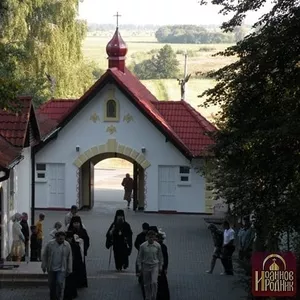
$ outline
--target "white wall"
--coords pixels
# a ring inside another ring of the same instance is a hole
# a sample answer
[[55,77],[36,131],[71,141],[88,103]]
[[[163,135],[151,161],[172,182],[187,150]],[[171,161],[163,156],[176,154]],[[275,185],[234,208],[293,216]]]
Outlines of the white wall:
[[191,185],[184,185],[178,184],[176,189],[177,203],[177,212],[188,212],[192,213],[196,212],[200,212],[205,213],[205,182],[204,178],[191,167],[191,172],[190,176],[191,180]]
[[8,181],[0,182],[0,186],[2,187],[2,202],[1,207],[2,205],[1,218],[1,228],[2,232],[1,239],[1,251],[2,249],[1,257],[6,258],[9,252],[9,246],[11,241],[9,239],[9,220],[8,203],[7,198],[8,200],[7,190],[8,192]]
[[[94,146],[105,144],[109,138],[116,138],[117,142],[128,146],[140,152],[142,147],[146,148],[145,158],[151,163],[150,167],[146,169],[147,179],[147,192],[146,196],[147,206],[146,211],[158,211],[158,165],[183,165],[190,166],[189,162],[170,142],[166,142],[166,138],[117,88],[114,95],[120,104],[120,122],[102,122],[103,118],[103,103],[107,98],[109,86],[105,86],[98,94],[69,124],[60,131],[57,139],[52,141],[36,154],[36,163],[66,163],[66,176],[65,207],[68,208],[76,202],[77,196],[76,188],[77,180],[76,173],[77,167],[72,164],[80,154]],[[178,211],[193,211],[201,209],[205,204],[198,205],[201,200],[200,191],[202,182],[199,175],[193,176],[193,181],[191,187],[180,187],[178,190],[178,199],[181,199],[178,205]],[[109,125],[115,125],[117,132],[111,135],[106,130]],[[90,118],[93,113],[99,114],[100,122],[93,123]],[[127,124],[122,118],[129,113],[135,120]],[[78,154],[75,149],[78,144],[80,147],[80,153]]]
[[19,213],[27,212],[29,221],[31,218],[31,147],[23,148],[22,155],[24,158],[19,164],[15,166],[15,172],[14,170],[15,180],[15,193],[14,197],[15,201],[15,211]]
[[17,212],[21,213],[25,212],[28,213],[28,221],[30,224],[31,212],[31,153],[30,148],[25,148],[22,152],[24,159],[21,161],[14,167],[12,172],[14,179],[14,192],[11,196],[10,191],[10,179],[0,183],[2,187],[3,191],[2,208],[2,220],[1,220],[3,228],[2,232],[3,236],[1,243],[2,243],[2,255],[5,259],[10,252],[12,241],[12,232],[11,228],[12,226],[11,217]]

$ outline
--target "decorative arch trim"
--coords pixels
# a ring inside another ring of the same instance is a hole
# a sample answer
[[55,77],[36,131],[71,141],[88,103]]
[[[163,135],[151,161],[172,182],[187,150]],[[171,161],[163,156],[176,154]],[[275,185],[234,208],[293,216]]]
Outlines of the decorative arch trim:
[[104,144],[97,146],[95,146],[89,149],[77,157],[77,158],[73,163],[76,167],[80,168],[83,164],[93,157],[100,154],[111,153],[116,153],[121,154],[129,158],[130,158],[140,165],[143,169],[147,169],[151,164],[150,163],[145,157],[142,153],[140,153],[136,150],[128,146],[120,144],[115,140],[117,139],[108,139],[108,141]]

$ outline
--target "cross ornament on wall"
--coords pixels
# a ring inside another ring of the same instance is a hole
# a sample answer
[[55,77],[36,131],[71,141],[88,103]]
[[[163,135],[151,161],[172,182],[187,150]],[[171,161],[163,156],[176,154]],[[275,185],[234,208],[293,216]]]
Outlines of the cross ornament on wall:
[[121,17],[121,16],[117,11],[116,15],[113,16],[116,17],[117,25],[117,29],[119,26],[119,17]]

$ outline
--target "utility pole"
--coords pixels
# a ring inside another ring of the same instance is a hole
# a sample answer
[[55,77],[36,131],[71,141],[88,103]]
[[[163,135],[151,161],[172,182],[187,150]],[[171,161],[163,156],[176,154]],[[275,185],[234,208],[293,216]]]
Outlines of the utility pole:
[[192,74],[187,74],[187,51],[185,51],[184,58],[184,78],[182,79],[177,79],[179,84],[181,88],[181,100],[184,101],[186,100],[186,84],[188,81],[191,75]]

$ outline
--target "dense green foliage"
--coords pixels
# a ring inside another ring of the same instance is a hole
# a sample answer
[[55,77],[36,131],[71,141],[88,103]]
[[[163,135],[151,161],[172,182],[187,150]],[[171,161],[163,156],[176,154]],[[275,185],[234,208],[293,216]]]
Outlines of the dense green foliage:
[[[0,67],[1,81],[9,83],[6,88],[1,89],[2,100],[21,94],[31,94],[35,96],[36,104],[50,97],[75,97],[81,95],[95,80],[93,73],[98,69],[94,63],[84,61],[81,49],[81,45],[86,33],[86,23],[77,19],[77,0],[67,0],[63,1],[49,0],[30,1],[2,0],[0,27],[1,28],[0,45],[4,52],[0,57]],[[9,56],[9,64],[4,60]],[[9,74],[9,79],[1,74]]]
[[[174,25],[172,26],[165,26],[161,27],[156,31],[155,35],[159,43],[173,43],[196,44],[210,44],[229,43],[233,43],[242,38],[236,36],[238,35],[231,33],[224,33],[220,31],[213,31],[205,28],[201,26],[191,25]],[[236,31],[239,32],[241,35],[241,31]],[[244,31],[246,30],[244,27]]]
[[[216,158],[212,172],[218,196],[226,199],[228,203],[233,204],[233,213],[240,216],[255,212],[256,218],[255,226],[257,234],[256,245],[256,250],[274,251],[280,247],[280,234],[293,231],[299,232],[300,228],[300,146],[300,122],[300,70],[299,66],[300,56],[300,12],[299,1],[293,1],[277,0],[272,11],[264,16],[258,24],[260,29],[244,39],[235,46],[231,47],[221,54],[225,56],[237,55],[239,61],[210,74],[218,81],[215,88],[208,90],[203,94],[208,97],[206,104],[219,104],[222,108],[218,120],[219,130],[215,136],[216,144],[213,148]],[[233,30],[235,26],[240,24],[246,11],[259,8],[265,1],[261,0],[247,0],[234,4],[229,0],[212,1],[224,6],[224,12],[235,12],[234,18],[222,25],[225,30]]]
[[166,45],[159,50],[157,54],[150,59],[145,60],[140,63],[133,65],[133,71],[138,78],[142,80],[149,79],[160,79],[177,78],[179,71],[179,63],[176,57],[176,55],[171,46]]

